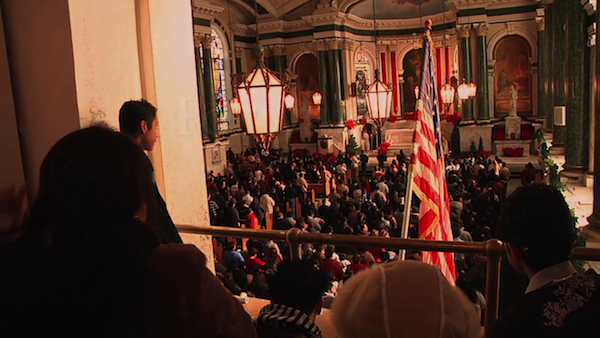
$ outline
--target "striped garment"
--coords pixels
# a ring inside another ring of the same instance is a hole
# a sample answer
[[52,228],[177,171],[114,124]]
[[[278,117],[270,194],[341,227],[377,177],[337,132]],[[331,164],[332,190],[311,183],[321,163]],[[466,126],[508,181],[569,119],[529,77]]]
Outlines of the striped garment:
[[300,332],[309,337],[319,338],[323,336],[318,326],[309,319],[308,315],[301,311],[284,305],[276,304],[271,304],[262,308],[258,316],[254,321],[254,325],[259,329],[261,327],[267,327],[291,331],[294,332]]
[[[453,241],[450,220],[450,212],[448,192],[447,188],[440,127],[438,91],[436,84],[436,70],[432,53],[432,43],[429,31],[424,35],[423,46],[424,50],[419,97],[417,103],[416,122],[413,140],[413,153],[411,157],[411,167],[413,179],[413,191],[421,202],[419,218],[419,239],[445,241]],[[423,252],[422,261],[433,265],[437,265],[451,284],[455,285],[456,276],[453,253]]]

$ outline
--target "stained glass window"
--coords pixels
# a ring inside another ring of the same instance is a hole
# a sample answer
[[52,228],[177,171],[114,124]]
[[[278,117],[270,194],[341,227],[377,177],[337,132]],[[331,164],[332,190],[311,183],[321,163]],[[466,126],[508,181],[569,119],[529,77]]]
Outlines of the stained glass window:
[[211,47],[211,53],[213,64],[213,72],[216,107],[218,123],[218,128],[220,131],[229,129],[227,95],[227,77],[225,73],[225,63],[223,43],[213,28],[212,33],[213,39]]
[[370,84],[371,80],[371,67],[369,59],[367,54],[360,51],[356,53],[355,64],[355,80],[357,88],[357,110],[359,115],[366,113],[367,109],[367,105],[365,95],[367,89]]

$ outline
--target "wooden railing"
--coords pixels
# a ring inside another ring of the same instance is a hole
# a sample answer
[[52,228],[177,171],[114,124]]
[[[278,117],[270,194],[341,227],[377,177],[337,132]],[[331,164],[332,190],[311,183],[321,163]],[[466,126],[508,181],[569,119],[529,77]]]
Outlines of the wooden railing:
[[[381,247],[410,250],[449,252],[457,253],[480,254],[485,255],[487,260],[486,281],[486,299],[487,303],[484,323],[486,331],[495,321],[498,315],[500,274],[500,262],[505,253],[504,243],[496,239],[491,239],[485,242],[455,242],[377,237],[368,237],[349,235],[305,233],[295,228],[287,231],[271,230],[257,230],[215,226],[207,227],[202,227],[187,225],[177,225],[178,230],[183,233],[229,237],[284,241],[289,244],[292,259],[302,259],[301,243],[328,244],[362,247]],[[600,249],[584,248],[575,248],[572,259],[600,261]]]

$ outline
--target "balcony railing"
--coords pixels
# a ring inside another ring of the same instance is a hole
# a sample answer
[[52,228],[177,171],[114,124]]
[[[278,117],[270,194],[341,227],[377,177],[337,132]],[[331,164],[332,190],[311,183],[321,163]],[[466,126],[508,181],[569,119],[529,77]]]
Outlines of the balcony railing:
[[[302,232],[295,228],[287,231],[242,229],[216,226],[202,227],[187,225],[177,225],[178,230],[183,233],[268,240],[283,241],[288,242],[291,252],[291,257],[299,260],[302,256],[301,243],[328,244],[361,247],[382,247],[407,250],[432,251],[477,254],[484,254],[487,260],[486,281],[486,293],[485,297],[487,303],[484,322],[486,333],[497,318],[498,314],[501,258],[505,255],[505,249],[503,243],[496,239],[491,239],[485,242],[456,242],[377,237],[367,237],[351,235],[327,234],[319,234]],[[571,258],[581,260],[600,261],[600,249],[584,248],[576,248]]]

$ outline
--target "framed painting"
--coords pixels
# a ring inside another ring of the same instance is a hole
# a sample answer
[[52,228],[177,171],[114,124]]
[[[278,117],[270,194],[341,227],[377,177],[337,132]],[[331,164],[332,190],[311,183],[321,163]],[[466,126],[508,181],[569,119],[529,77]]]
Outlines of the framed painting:
[[510,35],[502,38],[497,44],[494,51],[494,82],[493,86],[494,92],[494,99],[495,115],[499,117],[506,115],[510,111],[511,91],[511,87],[514,85],[517,91],[517,112],[522,115],[531,115],[532,111],[532,79],[530,58],[531,56],[531,49],[527,40],[520,36],[516,35]]

